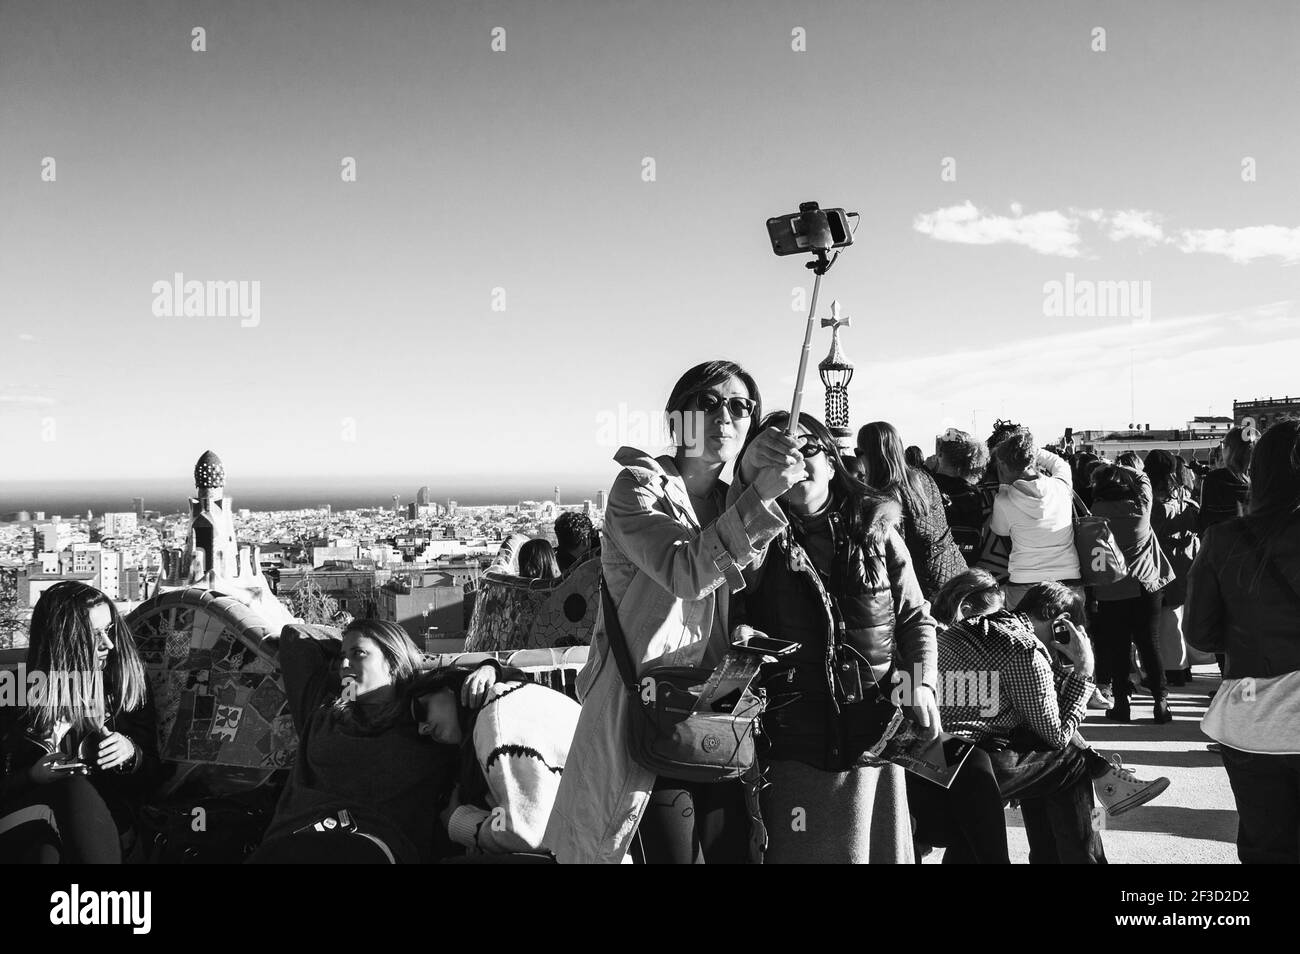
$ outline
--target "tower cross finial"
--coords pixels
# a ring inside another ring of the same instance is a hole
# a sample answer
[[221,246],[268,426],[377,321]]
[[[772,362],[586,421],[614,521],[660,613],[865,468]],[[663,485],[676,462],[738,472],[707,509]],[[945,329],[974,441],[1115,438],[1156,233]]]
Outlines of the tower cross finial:
[[821,319],[820,323],[822,327],[829,327],[833,329],[833,333],[838,331],[840,327],[851,325],[851,318],[847,316],[840,317],[840,306],[838,300],[834,300],[831,305],[831,317]]

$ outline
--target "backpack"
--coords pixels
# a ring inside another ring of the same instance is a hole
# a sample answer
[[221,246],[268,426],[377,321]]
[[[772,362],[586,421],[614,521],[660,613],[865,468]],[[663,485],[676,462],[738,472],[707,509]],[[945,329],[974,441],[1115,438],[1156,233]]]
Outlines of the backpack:
[[985,516],[983,502],[983,496],[977,487],[970,487],[966,491],[951,495],[945,491],[941,491],[942,502],[946,518],[954,540],[967,564],[973,566],[979,558]]

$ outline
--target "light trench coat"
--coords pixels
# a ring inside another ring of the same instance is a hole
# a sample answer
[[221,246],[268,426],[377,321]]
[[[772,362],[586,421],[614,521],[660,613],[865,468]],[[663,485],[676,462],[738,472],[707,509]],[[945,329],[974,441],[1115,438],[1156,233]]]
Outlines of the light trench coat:
[[[611,488],[606,506],[602,550],[602,570],[639,675],[651,666],[700,666],[719,616],[721,633],[728,633],[729,594],[745,588],[741,569],[751,564],[787,523],[775,502],[763,503],[754,487],[730,490],[725,511],[708,527],[700,528],[684,482],[670,457],[655,457],[625,446],[613,458],[624,468]],[[633,760],[627,747],[629,696],[611,654],[602,607],[595,624],[590,655],[576,682],[582,709],[543,843],[553,851],[559,863],[618,863],[623,862],[645,811],[656,776]],[[720,659],[725,647],[716,646],[711,657]]]

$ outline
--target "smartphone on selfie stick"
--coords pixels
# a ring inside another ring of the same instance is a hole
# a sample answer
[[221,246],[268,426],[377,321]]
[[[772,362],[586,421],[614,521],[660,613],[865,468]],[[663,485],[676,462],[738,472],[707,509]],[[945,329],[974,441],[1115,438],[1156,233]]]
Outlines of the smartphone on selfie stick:
[[815,280],[788,424],[788,435],[797,438],[804,385],[815,323],[815,315],[821,279],[838,258],[839,252],[828,258],[830,250],[846,247],[853,243],[853,231],[849,225],[849,218],[860,219],[858,213],[845,212],[842,208],[822,210],[816,202],[803,202],[798,213],[778,216],[768,219],[767,226],[775,254],[782,256],[810,251],[816,258],[805,265],[814,271]]

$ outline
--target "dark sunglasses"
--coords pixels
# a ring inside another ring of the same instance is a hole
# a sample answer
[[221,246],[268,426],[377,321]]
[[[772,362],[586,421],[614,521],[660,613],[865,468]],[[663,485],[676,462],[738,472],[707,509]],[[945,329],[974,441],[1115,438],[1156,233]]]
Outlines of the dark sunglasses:
[[696,409],[707,414],[717,411],[725,403],[731,418],[736,419],[750,418],[757,403],[751,399],[740,397],[725,398],[721,395],[708,390],[697,395],[695,399]]
[[818,454],[829,453],[824,446],[814,439],[809,439],[799,447],[800,454],[806,459],[817,456]]

